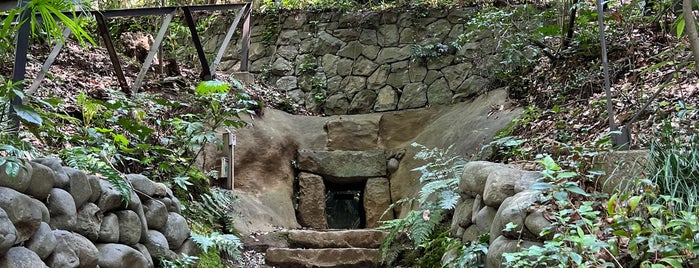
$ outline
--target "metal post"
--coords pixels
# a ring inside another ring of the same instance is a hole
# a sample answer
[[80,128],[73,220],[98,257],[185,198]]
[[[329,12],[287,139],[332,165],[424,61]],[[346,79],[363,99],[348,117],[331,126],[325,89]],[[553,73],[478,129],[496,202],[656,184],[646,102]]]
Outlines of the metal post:
[[248,53],[250,42],[250,25],[251,21],[252,7],[253,3],[251,1],[247,6],[246,17],[245,21],[243,25],[242,33],[241,56],[240,71],[245,73],[248,69]]
[[[31,10],[27,9],[22,12],[19,17],[19,21],[22,22],[17,37],[15,55],[15,63],[13,67],[13,77],[12,79],[13,83],[17,83],[18,90],[23,91],[23,86],[20,81],[24,80],[26,72],[27,55],[29,43],[30,25],[28,21]],[[19,130],[19,119],[13,106],[22,104],[22,99],[18,96],[14,96],[11,101],[10,112],[9,116],[11,121],[11,131],[15,133]],[[28,4],[29,0],[19,0],[18,4],[21,9]]]
[[177,9],[173,9],[170,13],[166,15],[164,19],[160,29],[149,52],[134,83],[131,88],[131,93],[136,93],[141,86],[143,80],[158,50],[158,48],[163,40],[168,27]]
[[[601,45],[601,54],[603,66],[604,81],[607,103],[607,112],[608,114],[610,131],[614,132],[618,130],[615,120],[615,116],[613,106],[613,102],[611,94],[608,62],[607,55],[605,32],[605,27],[603,17],[603,5],[602,0],[597,0],[597,5],[599,29],[599,33]],[[616,133],[612,133],[612,144],[615,146],[624,145],[628,145],[629,141],[628,139],[629,135],[620,135]]]
[[236,143],[236,138],[234,134],[233,134],[227,129],[222,138],[224,145],[223,151],[226,156],[226,161],[223,161],[222,166],[225,162],[225,168],[221,171],[225,171],[225,176],[220,176],[226,178],[226,181],[224,187],[231,190],[234,189],[234,150]]
[[130,91],[128,89],[128,85],[123,71],[119,60],[114,47],[109,31],[107,27],[106,19],[103,13],[97,12],[93,12],[95,18],[98,25],[98,30],[102,38],[105,43],[105,46],[108,52],[117,77],[117,79],[122,89],[125,94],[130,95]]
[[213,76],[209,67],[199,36],[189,7],[183,7],[184,16],[191,34],[192,40],[194,44],[203,70],[202,71],[201,78],[204,80],[212,80]]
[[229,28],[221,46],[219,49],[215,58],[211,65],[210,69],[211,73],[215,76],[216,69],[222,58],[231,40],[236,28],[242,17],[246,13],[246,9],[247,5],[239,10],[237,15],[233,22]]
[[43,79],[53,63],[60,52],[65,43],[65,41],[70,35],[71,31],[67,26],[63,31],[62,36],[63,34],[63,40],[61,40],[56,44],[46,60],[37,76],[34,79],[31,86],[26,92],[26,94],[30,95],[35,93],[39,87]]

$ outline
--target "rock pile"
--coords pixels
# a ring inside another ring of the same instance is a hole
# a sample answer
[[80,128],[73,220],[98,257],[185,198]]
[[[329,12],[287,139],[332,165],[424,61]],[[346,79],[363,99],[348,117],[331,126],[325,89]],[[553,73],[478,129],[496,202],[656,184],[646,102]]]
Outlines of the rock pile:
[[[459,191],[461,195],[466,197],[459,201],[455,210],[451,226],[451,236],[462,238],[462,241],[477,241],[481,234],[490,233],[490,244],[486,261],[486,267],[500,267],[502,262],[502,254],[506,252],[516,252],[519,248],[539,244],[543,240],[539,235],[541,231],[552,224],[544,218],[540,211],[531,211],[529,207],[538,200],[540,192],[528,188],[541,177],[540,172],[519,170],[507,165],[482,161],[476,161],[467,163],[464,168],[459,185]],[[503,231],[508,223],[514,223],[518,227],[513,230]]]
[[131,174],[125,176],[133,187],[130,202],[125,205],[118,190],[108,181],[72,168],[62,166],[60,160],[49,158],[26,161],[25,167],[16,178],[8,178],[2,166],[0,174],[0,267],[151,267],[161,258],[172,260],[181,254],[196,255],[196,246],[190,238],[190,231],[186,221],[180,214],[180,203],[163,183],[156,183],[141,175]]

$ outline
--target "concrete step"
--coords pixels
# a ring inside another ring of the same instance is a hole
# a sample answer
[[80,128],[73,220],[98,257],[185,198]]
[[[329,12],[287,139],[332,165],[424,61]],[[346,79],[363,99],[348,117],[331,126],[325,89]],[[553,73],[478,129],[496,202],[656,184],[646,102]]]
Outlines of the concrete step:
[[380,230],[366,229],[354,229],[352,230],[326,231],[302,230],[292,230],[288,231],[288,241],[291,248],[313,248],[317,249],[328,248],[378,248],[388,233]]
[[357,248],[337,248],[315,249],[300,249],[278,248],[269,248],[266,252],[266,265],[282,268],[313,267],[326,268],[362,268],[381,267],[379,261],[379,253],[378,249]]

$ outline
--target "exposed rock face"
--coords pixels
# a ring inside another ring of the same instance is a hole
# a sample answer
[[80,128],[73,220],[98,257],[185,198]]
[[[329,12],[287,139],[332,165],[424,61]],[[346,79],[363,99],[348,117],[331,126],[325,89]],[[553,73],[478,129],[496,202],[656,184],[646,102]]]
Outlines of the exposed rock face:
[[[175,259],[179,252],[194,255],[198,254],[189,239],[189,229],[185,219],[179,215],[179,202],[164,185],[155,183],[143,176],[131,174],[126,176],[137,191],[131,191],[131,202],[124,204],[118,191],[107,181],[95,176],[88,176],[80,170],[61,166],[60,161],[49,157],[26,163],[29,171],[19,174],[37,182],[21,192],[7,187],[0,186],[0,267],[128,267],[154,267],[153,258]],[[157,227],[165,232],[167,236],[150,229],[141,198],[149,201],[149,216]],[[3,185],[23,189],[12,179],[0,176]],[[167,199],[171,208],[166,205],[157,199]],[[149,249],[158,255],[150,256]],[[160,214],[164,211],[164,220]],[[44,198],[39,201],[35,197]]]
[[317,175],[306,173],[299,173],[299,195],[298,216],[298,220],[301,225],[318,229],[327,229],[328,225],[326,216],[325,203],[325,187],[323,182],[323,178]]

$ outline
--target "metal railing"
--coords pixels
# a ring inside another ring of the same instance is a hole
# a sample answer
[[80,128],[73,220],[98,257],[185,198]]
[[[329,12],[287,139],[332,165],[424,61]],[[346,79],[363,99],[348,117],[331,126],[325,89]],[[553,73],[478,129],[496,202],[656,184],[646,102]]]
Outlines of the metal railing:
[[[240,66],[240,71],[247,71],[248,65],[248,50],[250,43],[250,24],[252,9],[252,2],[239,4],[199,5],[145,8],[93,11],[82,13],[64,12],[65,15],[71,17],[85,15],[93,15],[98,23],[98,31],[109,54],[119,85],[127,95],[138,92],[155,56],[161,45],[168,27],[171,21],[178,11],[182,12],[191,34],[192,39],[202,69],[201,76],[202,80],[210,80],[214,78],[218,66],[229,45],[235,31],[242,19]],[[128,84],[108,30],[107,18],[121,18],[147,16],[157,15],[164,16],[153,44],[133,84]],[[236,17],[231,24],[223,41],[218,48],[216,56],[210,64],[207,60],[192,14],[201,11],[230,11],[236,9]],[[25,79],[26,71],[27,55],[30,33],[30,29],[28,23],[24,23],[18,31],[15,55],[15,62],[13,72],[13,81],[17,82]],[[59,41],[53,48],[37,77],[35,77],[26,93],[31,95],[36,91],[64,44]],[[71,34],[67,28],[63,33],[64,39]],[[20,5],[25,5],[28,0],[24,0]]]

